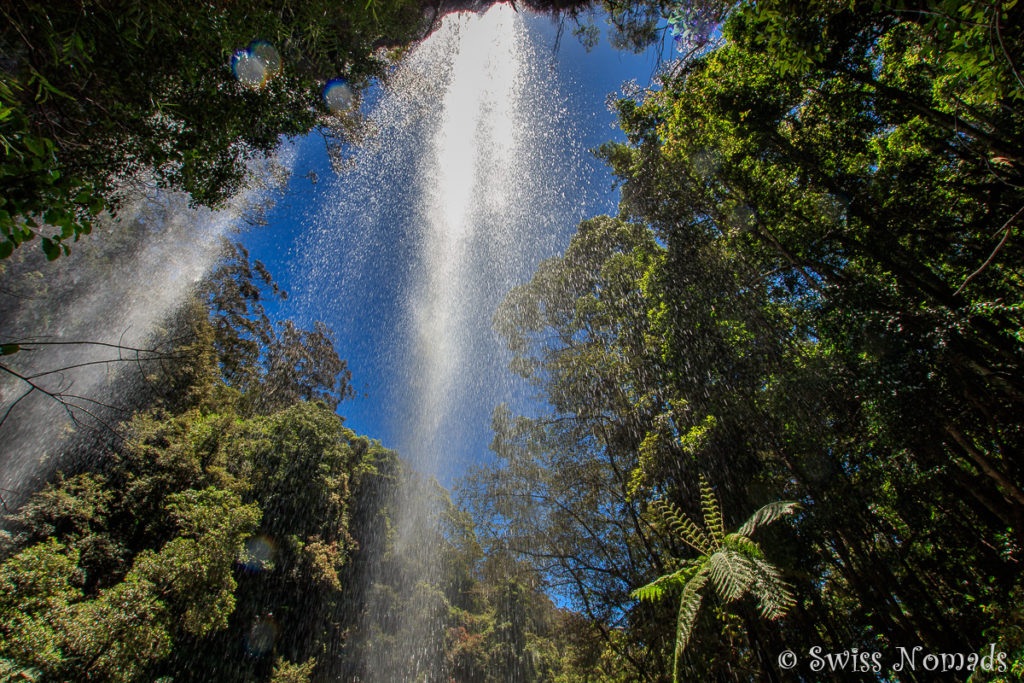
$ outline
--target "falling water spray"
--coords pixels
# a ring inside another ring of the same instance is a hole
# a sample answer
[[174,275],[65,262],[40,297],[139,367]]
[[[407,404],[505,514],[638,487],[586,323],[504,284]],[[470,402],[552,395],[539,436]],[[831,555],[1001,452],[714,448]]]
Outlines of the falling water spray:
[[103,220],[90,237],[76,245],[70,255],[49,264],[27,246],[7,262],[0,304],[2,343],[19,343],[23,350],[3,358],[10,371],[0,375],[0,484],[6,505],[13,508],[57,467],[81,467],[82,463],[60,461],[74,450],[77,439],[118,439],[125,406],[132,406],[132,392],[145,390],[145,376],[160,353],[136,353],[135,349],[145,349],[219,257],[219,239],[230,233],[246,210],[266,200],[268,190],[286,174],[273,178],[270,169],[287,170],[292,158],[291,146],[286,146],[276,160],[261,161],[250,168],[258,182],[234,197],[222,211],[190,208],[187,195],[157,190],[137,194],[126,202],[116,219]]
[[[524,122],[519,116],[522,110],[523,30],[513,10],[501,5],[484,15],[466,17],[449,29],[460,32],[436,130],[421,170],[423,271],[421,281],[410,301],[417,343],[413,358],[414,422],[409,422],[413,433],[429,440],[440,433],[443,421],[459,397],[460,368],[471,361],[464,331],[471,325],[465,317],[479,312],[466,305],[476,298],[476,288],[488,284],[480,279],[501,278],[486,256],[472,251],[512,226],[502,225],[519,177],[526,172],[517,153]],[[435,439],[418,460],[430,471],[436,471],[444,449]]]
[[[500,402],[520,400],[527,391],[507,370],[508,354],[490,326],[496,308],[509,289],[527,280],[539,261],[563,247],[589,190],[584,179],[592,162],[582,149],[552,61],[551,44],[534,36],[529,20],[507,5],[496,5],[483,14],[447,15],[436,32],[406,55],[376,99],[368,98],[368,139],[355,150],[347,171],[318,189],[322,200],[311,212],[292,261],[291,301],[303,318],[336,321],[340,348],[358,359],[351,365],[357,386],[368,375],[378,384],[368,387],[376,424],[385,424],[384,434],[373,431],[409,465],[386,537],[362,539],[361,544],[381,549],[386,561],[360,569],[361,636],[353,636],[352,647],[368,680],[431,680],[443,673],[447,615],[441,584],[444,539],[439,537],[446,495],[433,480],[448,482],[467,467],[468,444],[487,427],[491,409]],[[357,432],[361,429],[351,403],[341,407]],[[468,454],[474,460],[488,457],[485,441]],[[387,646],[360,648],[357,639]],[[566,208],[568,195],[580,198],[575,206]]]
[[[445,24],[440,40],[452,43],[450,63],[432,137],[419,166],[421,268],[407,305],[415,346],[410,357],[410,402],[406,405],[408,444],[419,442],[414,455],[417,468],[431,474],[441,470],[449,434],[446,424],[464,392],[471,389],[464,380],[473,370],[465,366],[473,362],[470,315],[480,315],[477,290],[489,279],[502,279],[481,246],[512,226],[504,223],[518,176],[526,174],[517,151],[524,123],[521,118],[524,47],[523,27],[512,9],[500,5],[483,15],[467,15]],[[422,520],[443,513],[428,482],[399,503],[397,552],[418,563],[420,588],[441,583],[439,547],[419,547],[423,542]],[[392,674],[428,675],[440,669],[446,615],[439,604],[436,609],[416,610],[404,615],[399,633],[408,635],[402,646],[414,652],[412,671],[391,664]]]

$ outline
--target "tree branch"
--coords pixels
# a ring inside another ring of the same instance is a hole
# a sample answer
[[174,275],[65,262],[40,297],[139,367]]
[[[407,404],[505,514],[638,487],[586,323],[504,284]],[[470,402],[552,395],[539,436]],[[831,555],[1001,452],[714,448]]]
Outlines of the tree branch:
[[1007,241],[1010,233],[1010,228],[1012,224],[1024,211],[1024,205],[996,232],[1003,232],[1003,237],[989,256],[985,261],[978,269],[968,276],[958,289],[954,292],[954,296],[958,296],[964,289],[968,283],[987,268]]

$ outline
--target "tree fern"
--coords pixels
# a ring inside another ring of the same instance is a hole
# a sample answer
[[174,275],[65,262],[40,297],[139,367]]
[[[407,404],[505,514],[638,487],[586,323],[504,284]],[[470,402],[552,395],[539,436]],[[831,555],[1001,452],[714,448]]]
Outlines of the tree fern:
[[724,537],[723,519],[718,501],[708,481],[702,476],[700,476],[701,502],[701,506],[705,524],[709,532],[712,539],[716,545],[722,545]]
[[663,524],[674,532],[679,539],[702,554],[711,553],[714,545],[701,529],[672,503],[659,499],[651,503],[650,510],[661,520]]
[[705,566],[700,568],[686,585],[681,596],[679,609],[677,617],[676,640],[673,661],[673,680],[678,682],[678,663],[683,651],[689,642],[696,619],[703,597],[701,592],[707,582],[709,569]]
[[756,530],[796,511],[797,503],[784,501],[771,503],[759,509],[734,533],[726,535],[719,502],[707,480],[701,475],[700,482],[703,529],[671,503],[660,499],[652,502],[648,509],[655,521],[701,555],[694,560],[687,560],[682,569],[662,576],[630,593],[637,600],[659,601],[670,591],[682,590],[677,618],[675,646],[673,664],[673,680],[678,682],[678,662],[690,640],[703,598],[702,592],[709,580],[724,602],[734,602],[749,593],[756,598],[762,617],[771,620],[781,618],[796,601],[776,566],[767,561],[759,545],[750,538]]

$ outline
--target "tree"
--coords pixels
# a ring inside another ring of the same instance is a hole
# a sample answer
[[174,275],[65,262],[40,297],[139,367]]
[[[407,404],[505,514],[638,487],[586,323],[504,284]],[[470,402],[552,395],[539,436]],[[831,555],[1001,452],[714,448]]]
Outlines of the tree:
[[[658,91],[618,105],[628,144],[606,146],[602,153],[623,180],[623,217],[648,224],[666,251],[644,274],[650,339],[662,349],[660,364],[649,366],[661,405],[642,442],[633,483],[635,496],[686,500],[681,477],[706,463],[721,473],[721,496],[731,504],[748,496],[813,500],[786,547],[807,569],[792,578],[809,603],[798,603],[780,628],[786,641],[813,636],[838,644],[920,640],[941,648],[974,649],[994,622],[974,605],[981,593],[1002,604],[1012,600],[1020,521],[1019,431],[1011,414],[1020,407],[1020,363],[1017,255],[1003,239],[1017,222],[1021,200],[1013,160],[990,162],[1016,144],[1022,121],[1014,87],[974,91],[947,57],[957,50],[981,53],[998,44],[972,42],[976,24],[952,19],[933,35],[924,30],[935,5],[853,12],[837,5],[812,4],[806,14],[778,2],[741,5],[726,24],[721,47],[675,67]],[[1020,18],[993,5],[991,37]],[[1013,52],[1000,68],[1012,83]],[[997,300],[998,314],[978,313]],[[771,630],[755,634],[770,644]],[[628,349],[615,335],[608,344]]]
[[656,500],[650,508],[665,528],[700,555],[696,558],[683,560],[681,568],[633,591],[632,596],[641,600],[658,601],[668,592],[681,591],[677,621],[673,673],[673,681],[679,681],[678,661],[690,640],[703,597],[702,592],[709,579],[724,602],[733,602],[751,593],[758,601],[762,617],[772,620],[782,617],[795,601],[776,568],[766,560],[763,551],[749,536],[757,530],[796,510],[796,503],[788,502],[771,503],[759,509],[735,533],[725,534],[719,501],[706,481],[701,476],[701,503],[704,519],[703,530],[670,502]]
[[[900,642],[919,642],[938,651],[974,651],[988,629],[1010,629],[1012,617],[978,603],[1012,605],[1019,551],[1020,431],[1012,414],[1020,409],[1019,270],[1010,238],[1022,202],[1013,159],[991,162],[1020,136],[1020,108],[1010,88],[983,96],[959,79],[949,51],[987,48],[950,45],[977,28],[968,22],[953,22],[946,35],[925,35],[922,7],[855,13],[837,5],[812,5],[807,15],[775,3],[740,4],[725,24],[720,45],[673,67],[659,88],[617,105],[629,143],[606,145],[601,152],[622,180],[621,216],[584,222],[564,255],[541,264],[531,281],[509,293],[495,321],[514,354],[512,368],[532,381],[548,407],[526,417],[495,410],[495,463],[475,471],[465,488],[486,548],[507,548],[567,595],[605,644],[607,657],[633,678],[666,677],[672,647],[655,626],[669,617],[661,604],[630,605],[623,590],[675,571],[683,542],[660,536],[639,514],[650,500],[698,501],[692,481],[712,470],[727,509],[756,509],[768,500],[807,500],[799,528],[772,529],[773,556],[784,566],[801,566],[790,576],[797,599],[785,621],[768,628],[740,602],[730,612],[710,603],[716,622],[696,620],[686,653],[674,663],[679,678],[740,680],[779,676],[774,656],[788,642],[819,642],[877,650]],[[777,42],[764,19],[785,28]],[[957,133],[948,116],[971,124]]]
[[[331,113],[321,97],[324,84],[341,76],[357,91],[386,76],[393,57],[432,30],[445,13],[467,9],[479,10],[493,3],[424,0],[318,1],[280,8],[255,1],[199,4],[176,1],[145,5],[121,0],[66,5],[28,1],[4,8],[0,50],[6,57],[0,68],[0,144],[5,152],[0,167],[0,259],[9,257],[15,248],[38,237],[48,260],[69,252],[70,242],[90,233],[100,212],[117,212],[127,196],[141,185],[186,191],[197,205],[219,206],[248,182],[247,162],[272,154],[282,139],[320,130],[333,150],[357,128],[358,113]],[[591,0],[527,0],[526,7],[555,14],[580,12]],[[232,73],[241,64],[250,66],[259,61],[259,74]]]
[[[515,416],[503,405],[494,414],[496,463],[474,470],[461,491],[476,519],[487,553],[506,551],[537,569],[551,588],[569,602],[608,651],[606,670],[621,670],[626,678],[657,680],[670,670],[669,643],[654,618],[642,619],[631,607],[630,591],[649,575],[651,565],[662,569],[670,557],[643,520],[642,510],[651,486],[635,474],[647,457],[651,473],[658,467],[655,488],[687,499],[690,468],[728,466],[729,479],[740,479],[745,460],[723,454],[739,444],[717,429],[714,447],[688,453],[668,436],[700,425],[723,403],[736,400],[730,392],[739,386],[726,369],[712,382],[704,371],[716,372],[714,361],[744,356],[725,345],[707,342],[716,334],[736,336],[726,312],[738,298],[722,296],[723,324],[705,321],[682,341],[703,343],[703,348],[674,344],[660,336],[651,316],[685,310],[699,320],[705,290],[694,287],[687,305],[659,298],[659,274],[669,256],[644,225],[606,216],[583,222],[564,255],[542,262],[531,281],[511,291],[494,319],[513,352],[512,368],[532,382],[550,406],[536,416]],[[707,654],[688,675],[712,677],[718,662]],[[711,288],[720,283],[710,268],[694,266]],[[692,405],[676,398],[693,385]],[[710,649],[720,647],[709,634],[700,640]],[[685,360],[676,371],[672,364],[676,350]],[[751,430],[736,430],[736,438],[747,438]]]
[[169,654],[173,635],[183,632],[201,636],[214,628],[222,628],[234,605],[231,567],[245,537],[252,533],[260,513],[254,506],[243,506],[235,494],[211,490],[192,490],[169,496],[166,512],[175,522],[180,534],[157,551],[141,552],[123,579],[87,598],[75,584],[80,583],[79,551],[50,538],[15,555],[0,564],[0,583],[5,589],[0,609],[4,625],[0,630],[0,654],[20,664],[35,667],[49,677],[73,677],[79,680],[132,681],[143,668]]
[[[282,136],[295,136],[332,122],[319,97],[324,81],[343,75],[358,88],[385,72],[387,61],[376,54],[379,46],[409,44],[421,24],[422,8],[412,0],[376,0],[371,3],[316,3],[274,10],[255,3],[217,3],[199,6],[176,2],[140,7],[132,2],[98,3],[62,6],[31,2],[5,8],[0,44],[8,58],[0,73],[0,140],[6,152],[0,172],[6,187],[0,206],[0,258],[24,241],[39,236],[49,259],[56,258],[69,239],[90,232],[94,216],[106,209],[117,210],[128,184],[144,181],[188,192],[196,203],[215,207],[240,188],[246,176],[246,160],[273,152]],[[231,73],[232,56],[259,38],[271,44],[281,67],[262,83],[240,82]]]
[[[773,295],[790,302],[796,323],[830,344],[855,377],[871,377],[872,387],[887,386],[883,395],[863,384],[854,391],[870,393],[890,422],[894,442],[906,438],[898,417],[913,414],[932,436],[913,445],[930,464],[949,457],[975,480],[971,494],[1006,524],[1019,525],[1022,498],[1018,467],[1003,455],[1019,450],[1007,431],[994,437],[999,446],[989,451],[977,445],[993,434],[987,424],[1013,421],[1006,409],[1017,402],[1021,389],[1012,379],[1021,361],[1014,305],[995,304],[1000,313],[987,315],[988,301],[1015,301],[1018,294],[1011,265],[1016,255],[996,248],[1010,270],[1002,271],[994,258],[992,234],[1002,238],[1019,217],[1020,193],[993,177],[985,139],[952,133],[940,118],[886,98],[854,76],[868,70],[872,54],[879,60],[878,83],[907,89],[906,98],[923,96],[925,83],[906,81],[910,63],[921,62],[918,25],[889,18],[865,26],[856,42],[844,44],[841,64],[826,61],[795,72],[786,66],[787,53],[754,51],[747,43],[755,40],[741,14],[729,28],[737,41],[679,71],[671,85],[640,107],[623,103],[623,119],[645,151],[632,154],[606,147],[606,156],[633,181],[627,184],[626,207],[661,221],[685,199],[717,239],[752,266],[751,284],[771,284]],[[677,199],[669,204],[659,200],[656,215],[643,203],[658,195],[647,184],[652,172]],[[1012,98],[1000,109],[1010,131],[1021,126]],[[928,105],[937,111],[944,106],[939,94]],[[975,274],[986,277],[984,294]],[[935,444],[945,444],[945,453],[934,453]]]
[[[216,665],[224,681],[255,674],[266,680],[274,673],[272,651],[253,658],[232,645],[253,638],[254,621],[268,625],[255,635],[288,661],[276,672],[285,677],[306,675],[316,662],[336,666],[322,651],[343,638],[343,576],[354,543],[348,529],[352,479],[361,484],[387,454],[378,445],[353,435],[333,409],[348,380],[325,326],[308,333],[288,324],[280,340],[261,306],[262,288],[277,291],[267,271],[236,250],[218,275],[156,333],[154,342],[174,351],[144,368],[144,378],[160,389],[133,395],[116,430],[126,438],[67,442],[76,453],[62,462],[67,468],[8,517],[11,534],[0,536],[0,574],[9,578],[0,637],[0,656],[20,667],[34,667],[47,676],[91,680],[135,680],[170,673],[181,677],[196,654],[220,646],[224,654]],[[248,374],[233,374],[240,365],[232,354],[275,361]],[[273,638],[275,622],[287,628],[285,636]],[[102,258],[83,267],[104,268]],[[257,386],[274,398],[257,397]],[[33,575],[45,583],[30,585]]]
[[347,362],[339,357],[334,345],[333,333],[320,321],[315,322],[312,330],[302,330],[291,321],[271,322],[263,303],[268,296],[286,299],[287,293],[280,289],[261,261],[250,262],[247,250],[240,244],[224,241],[224,258],[203,284],[200,294],[208,306],[218,360],[225,382],[245,393],[245,410],[270,414],[302,400],[319,400],[335,410],[340,402],[353,396]]

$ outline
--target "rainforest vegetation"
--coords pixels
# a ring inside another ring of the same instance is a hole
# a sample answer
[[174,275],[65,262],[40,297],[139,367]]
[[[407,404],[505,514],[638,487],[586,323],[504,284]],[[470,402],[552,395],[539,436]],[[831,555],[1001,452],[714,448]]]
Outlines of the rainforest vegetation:
[[[398,642],[441,648],[422,656],[435,665],[439,679],[500,680],[510,671],[550,679],[570,638],[563,623],[585,631],[575,614],[560,612],[540,590],[538,578],[507,555],[483,556],[470,519],[436,482],[413,471],[394,452],[347,429],[336,411],[351,394],[349,371],[334,349],[330,332],[318,323],[311,331],[267,317],[266,299],[283,295],[260,262],[251,262],[243,247],[225,241],[222,261],[152,344],[163,350],[160,361],[118,368],[113,393],[139,383],[138,371],[144,370],[143,390],[128,394],[133,414],[115,429],[96,428],[85,415],[75,426],[83,435],[63,458],[61,470],[14,512],[9,509],[0,546],[0,680],[80,681],[189,680],[367,680]],[[397,546],[395,506],[399,491],[412,489],[430,514],[418,520],[416,547]],[[46,262],[22,260],[20,252],[8,265],[5,282],[23,292]],[[445,637],[406,635],[410,612],[438,618]],[[93,404],[87,416],[111,422],[127,408]],[[114,239],[127,239],[145,228],[123,220]],[[414,679],[419,663],[411,652],[402,678]],[[97,257],[87,267],[107,268]]]
[[[351,378],[327,328],[272,321],[264,302],[281,294],[267,269],[229,241],[218,264],[153,342],[162,361],[138,367],[146,386],[108,435],[77,442],[50,477],[9,511],[0,543],[0,680],[368,680],[386,651],[419,636],[399,633],[409,613],[432,613],[446,634],[410,651],[406,679],[477,681],[1021,680],[1024,675],[1024,251],[1024,6],[1013,0],[607,3],[620,46],[637,47],[672,25],[684,58],[667,65],[658,85],[614,104],[626,140],[596,150],[620,179],[620,214],[583,220],[567,249],[508,294],[493,320],[514,356],[511,369],[531,382],[543,404],[527,416],[496,406],[492,455],[448,492],[377,442],[344,427]],[[277,12],[249,3],[209,3],[187,13],[173,3],[5,4],[0,71],[2,297],[49,286],[47,268],[14,248],[38,236],[48,259],[121,204],[119,178],[186,190],[197,203],[219,203],[244,183],[246,160],[274,149],[280,136],[320,129],[340,138],[356,129],[330,116],[318,99],[320,81],[341,73],[358,86],[387,72],[382,49],[407,45],[422,27],[422,6],[374,1],[306,4]],[[251,40],[254,27],[300,67],[251,90],[227,79],[230,52]],[[416,574],[418,549],[395,542],[396,491],[410,485],[429,506],[417,535],[441,550],[434,572]],[[891,670],[900,648],[961,655],[975,666]],[[883,654],[881,669],[841,667],[808,668],[810,650]],[[102,240],[129,243],[150,229],[126,219]],[[0,368],[13,377],[26,350],[5,342]],[[590,35],[579,5],[565,19]],[[0,320],[14,320],[19,308],[7,299]],[[780,665],[787,649],[800,657],[795,669]],[[992,666],[977,665],[990,651],[1005,655]],[[416,655],[436,663],[425,675]]]

